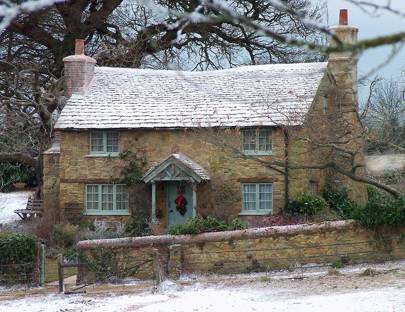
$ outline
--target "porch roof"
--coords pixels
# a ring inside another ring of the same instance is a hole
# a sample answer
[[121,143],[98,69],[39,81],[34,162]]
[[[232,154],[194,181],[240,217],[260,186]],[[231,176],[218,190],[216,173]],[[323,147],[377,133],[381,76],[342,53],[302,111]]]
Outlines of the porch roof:
[[181,153],[173,153],[156,165],[150,168],[145,174],[142,179],[146,183],[157,181],[176,181],[186,180],[196,182],[198,183],[203,181],[210,180],[210,177],[207,171],[201,166],[185,155]]

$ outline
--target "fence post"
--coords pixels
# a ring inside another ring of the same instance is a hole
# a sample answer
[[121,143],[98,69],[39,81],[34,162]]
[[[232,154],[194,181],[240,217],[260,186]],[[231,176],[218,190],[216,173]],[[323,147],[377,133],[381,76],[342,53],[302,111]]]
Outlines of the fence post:
[[63,255],[61,254],[59,254],[57,258],[58,266],[58,271],[59,289],[59,293],[63,293],[64,291],[64,274],[63,259]]
[[156,283],[156,286],[160,285],[163,281],[165,278],[165,273],[163,270],[160,259],[160,254],[158,249],[154,247],[153,252],[153,263],[154,279]]
[[182,272],[182,246],[179,244],[169,245],[169,252],[168,269],[168,273],[170,278],[175,279],[179,279]]
[[41,241],[40,248],[40,286],[44,286],[46,277],[46,259],[45,244],[42,242]]

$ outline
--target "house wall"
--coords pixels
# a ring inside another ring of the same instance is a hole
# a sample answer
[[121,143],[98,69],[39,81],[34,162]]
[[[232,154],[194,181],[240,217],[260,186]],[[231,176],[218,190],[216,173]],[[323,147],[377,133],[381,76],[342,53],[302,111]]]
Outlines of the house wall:
[[[227,232],[205,233],[193,236],[189,235],[175,236],[167,235],[107,240],[83,241],[77,244],[78,249],[87,261],[92,262],[95,256],[101,257],[98,253],[102,252],[113,255],[118,272],[123,272],[123,268],[139,265],[139,270],[133,276],[139,278],[149,279],[154,277],[152,260],[157,249],[160,254],[161,268],[173,278],[177,278],[181,273],[239,273],[256,272],[280,269],[291,269],[304,264],[312,264],[329,265],[333,263],[338,263],[342,265],[363,262],[379,261],[405,258],[405,251],[404,228],[390,231],[380,231],[378,237],[375,232],[361,227],[353,221],[338,221],[319,224],[261,228]],[[93,274],[83,266],[78,277],[80,281],[92,282]]]
[[60,220],[60,208],[59,204],[60,200],[60,154],[58,153],[45,153],[43,156],[43,182],[42,191],[44,210],[44,216],[43,229],[44,233],[48,233],[55,221]]
[[[206,169],[211,177],[211,181],[199,184],[197,191],[197,213],[202,216],[213,215],[223,218],[236,218],[241,210],[241,181],[248,181],[258,182],[265,181],[273,182],[273,208],[275,213],[281,210],[284,206],[284,178],[282,174],[266,167],[254,160],[238,158],[234,149],[239,150],[240,141],[239,130],[207,131],[206,130],[192,131],[178,130],[142,131],[121,131],[119,135],[119,143],[120,151],[129,150],[139,155],[144,155],[148,162],[148,168],[174,152],[182,152]],[[59,206],[62,216],[78,215],[84,211],[85,193],[85,185],[89,183],[107,183],[118,181],[121,177],[121,171],[126,162],[116,157],[97,157],[89,156],[89,137],[88,132],[69,132],[62,132],[60,159],[60,183]],[[275,129],[273,133],[273,155],[259,158],[265,161],[282,160],[284,156],[284,137],[281,129]],[[165,185],[161,182],[158,186],[158,195],[157,210],[163,224],[167,221],[164,199]],[[302,189],[307,179],[300,172],[296,177],[292,174],[292,189]],[[137,200],[130,200],[131,210],[146,209]],[[150,204],[149,199],[144,199],[145,205],[150,211]],[[132,190],[129,195],[137,196]],[[225,142],[228,146],[224,147]]]

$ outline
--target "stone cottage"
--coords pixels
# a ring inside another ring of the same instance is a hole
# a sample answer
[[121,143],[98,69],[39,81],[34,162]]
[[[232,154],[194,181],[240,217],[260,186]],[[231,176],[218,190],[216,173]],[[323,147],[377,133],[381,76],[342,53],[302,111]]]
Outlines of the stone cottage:
[[[320,194],[327,183],[348,187],[354,200],[365,200],[365,187],[321,164],[338,163],[359,175],[363,164],[361,125],[357,111],[356,58],[347,52],[332,53],[327,62],[246,66],[232,69],[200,72],[98,67],[94,59],[84,55],[84,40],[76,40],[75,55],[64,57],[66,91],[69,98],[55,126],[55,137],[52,147],[44,153],[44,184],[43,188],[45,215],[57,222],[80,220],[84,218],[102,220],[125,220],[131,215],[145,215],[151,219],[156,232],[164,232],[168,227],[181,223],[197,215],[230,218],[240,217],[249,221],[279,212],[298,192],[307,191]],[[357,40],[357,29],[347,25],[347,12],[342,10],[339,25],[331,29],[342,42],[352,43]],[[325,139],[329,136],[333,142],[344,137],[344,148],[352,155],[351,164],[335,149]],[[140,170],[136,182],[130,185],[124,183],[123,175]],[[346,122],[345,129],[349,126],[352,130],[337,138],[339,120]],[[132,167],[123,154],[135,156],[139,164]],[[313,136],[319,138],[322,144],[314,144]]]

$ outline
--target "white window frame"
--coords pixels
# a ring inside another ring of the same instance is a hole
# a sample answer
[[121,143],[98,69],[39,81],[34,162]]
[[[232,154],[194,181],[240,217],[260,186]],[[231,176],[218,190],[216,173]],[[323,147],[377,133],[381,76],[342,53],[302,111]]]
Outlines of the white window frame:
[[[119,133],[116,131],[91,131],[89,137],[89,155],[87,156],[100,156],[115,157],[119,156]],[[92,137],[95,133],[102,134],[103,138],[103,150],[101,151],[93,151],[92,148]],[[109,152],[107,150],[107,137],[109,133],[114,133],[117,137],[117,151]]]
[[[273,183],[242,183],[241,185],[242,199],[242,206],[241,211],[238,215],[268,215],[273,213],[273,205],[274,201],[273,192]],[[255,191],[256,200],[255,201],[255,209],[253,210],[246,210],[244,206],[245,202],[245,195],[244,186],[247,185],[255,185],[256,190]],[[270,185],[271,187],[271,205],[270,209],[259,209],[260,205],[260,185]]]
[[[85,206],[86,210],[85,214],[88,215],[130,215],[129,210],[129,197],[128,192],[126,189],[127,199],[127,209],[117,209],[117,186],[121,186],[128,187],[124,184],[85,184]],[[113,186],[113,210],[102,210],[102,186]],[[95,186],[98,188],[97,193],[98,199],[97,203],[98,209],[87,209],[88,203],[88,186],[94,187]]]
[[[241,132],[241,151],[246,155],[272,155],[273,141],[273,132],[271,128],[245,128],[240,130]],[[244,141],[245,133],[248,131],[255,131],[255,150],[245,150],[244,147]],[[270,140],[270,146],[271,144],[270,150],[260,150],[260,143],[259,136],[261,131],[264,131],[269,132]]]

